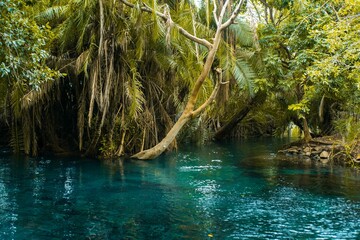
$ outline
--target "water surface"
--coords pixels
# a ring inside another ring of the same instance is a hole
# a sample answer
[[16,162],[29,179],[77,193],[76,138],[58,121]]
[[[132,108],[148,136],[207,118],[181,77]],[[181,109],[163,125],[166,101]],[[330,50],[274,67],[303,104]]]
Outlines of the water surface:
[[275,152],[282,142],[274,139],[265,139],[211,145],[207,147],[184,147],[178,152],[165,155],[154,161],[103,161],[91,159],[51,158],[17,158],[4,153],[0,157],[0,239],[255,239],[360,239],[360,174],[347,168],[330,166],[312,162],[295,161],[293,162],[275,159]]

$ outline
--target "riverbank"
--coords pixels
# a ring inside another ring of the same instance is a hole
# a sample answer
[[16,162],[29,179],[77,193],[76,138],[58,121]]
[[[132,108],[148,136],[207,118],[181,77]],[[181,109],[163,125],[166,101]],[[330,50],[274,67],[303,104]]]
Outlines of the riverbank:
[[302,140],[291,143],[287,145],[282,149],[278,151],[278,156],[281,158],[300,158],[306,161],[312,160],[313,161],[319,161],[325,164],[332,163],[351,166],[356,167],[360,167],[360,139],[355,140],[351,142],[345,142],[341,137],[337,135],[327,136],[323,137],[315,138],[308,142],[305,142]]

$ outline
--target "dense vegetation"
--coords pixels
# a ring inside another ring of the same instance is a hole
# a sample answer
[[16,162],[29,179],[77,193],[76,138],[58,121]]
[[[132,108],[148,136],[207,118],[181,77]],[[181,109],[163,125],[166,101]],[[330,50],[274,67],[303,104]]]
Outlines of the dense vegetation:
[[194,142],[200,144],[208,140],[282,133],[291,122],[303,129],[306,142],[313,137],[339,133],[350,144],[360,136],[360,0],[305,1],[291,0],[213,1],[169,0],[118,1],[102,0],[44,0],[40,1],[0,0],[0,132],[3,142],[10,145],[15,151],[33,155],[47,151],[55,153],[80,153],[84,155],[110,157],[135,154],[137,158],[154,158],[164,151],[176,148],[178,142]]

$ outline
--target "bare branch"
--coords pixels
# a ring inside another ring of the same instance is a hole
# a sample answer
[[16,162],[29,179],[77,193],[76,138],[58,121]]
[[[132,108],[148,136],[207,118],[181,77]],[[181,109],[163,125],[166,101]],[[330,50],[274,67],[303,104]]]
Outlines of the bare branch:
[[216,0],[214,2],[213,16],[217,26],[219,27],[219,23],[220,25],[218,18],[216,11],[217,13],[217,9]]
[[226,0],[226,1],[222,7],[219,17],[218,21],[219,21],[220,24],[222,24],[222,21],[224,16],[226,12],[226,9],[229,3],[229,0]]
[[[172,22],[174,27],[176,27],[182,35],[191,40],[208,48],[208,49],[212,48],[212,44],[208,41],[205,39],[197,37],[191,34],[186,30],[182,27],[177,24],[178,23]],[[140,7],[140,9],[141,11],[149,13],[154,13],[158,16],[166,23],[169,19],[170,15],[167,16],[167,15],[155,10],[151,8],[145,4],[144,3],[142,7]],[[126,0],[119,0],[127,6],[132,8],[136,8],[136,6]]]
[[178,28],[179,32],[187,38],[204,46],[208,48],[208,49],[212,48],[212,44],[205,39],[201,38],[199,38],[191,34],[183,28],[179,26],[176,24],[174,25]]
[[230,25],[234,23],[235,19],[238,15],[240,11],[240,9],[244,1],[245,0],[240,0],[236,6],[230,17],[226,22],[221,25],[221,29],[225,29],[226,28]]
[[[192,20],[193,32],[194,36],[196,37],[197,34],[196,29],[195,20],[195,16],[193,10],[191,9]],[[197,59],[199,62],[200,57],[199,59],[199,47],[198,43],[195,42],[194,45],[195,43],[195,50]]]

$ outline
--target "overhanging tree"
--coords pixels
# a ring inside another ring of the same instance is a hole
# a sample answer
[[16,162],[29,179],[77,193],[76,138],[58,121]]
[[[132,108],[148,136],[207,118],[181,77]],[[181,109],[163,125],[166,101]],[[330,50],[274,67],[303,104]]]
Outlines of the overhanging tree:
[[[172,20],[169,12],[165,11],[163,13],[144,4],[140,8],[142,11],[155,14],[164,21],[169,23],[173,27],[177,28],[181,34],[189,40],[204,46],[208,49],[206,60],[198,77],[192,89],[184,110],[179,118],[164,138],[152,148],[145,150],[133,155],[132,158],[143,159],[152,159],[157,157],[165,151],[174,140],[183,127],[189,120],[198,116],[204,111],[206,107],[210,105],[214,100],[222,80],[221,77],[222,69],[216,69],[217,75],[218,75],[216,84],[209,98],[204,102],[200,104],[197,103],[198,96],[202,86],[207,78],[212,68],[214,60],[220,44],[224,30],[233,24],[240,11],[244,1],[239,1],[232,6],[230,6],[230,1],[228,0],[222,5],[219,15],[217,12],[217,8],[216,1],[213,2],[213,17],[217,27],[215,34],[211,42],[203,38],[191,34],[174,22]],[[125,0],[121,1],[129,7],[135,8],[137,6]],[[227,19],[225,16],[228,7],[233,7],[233,10]]]

